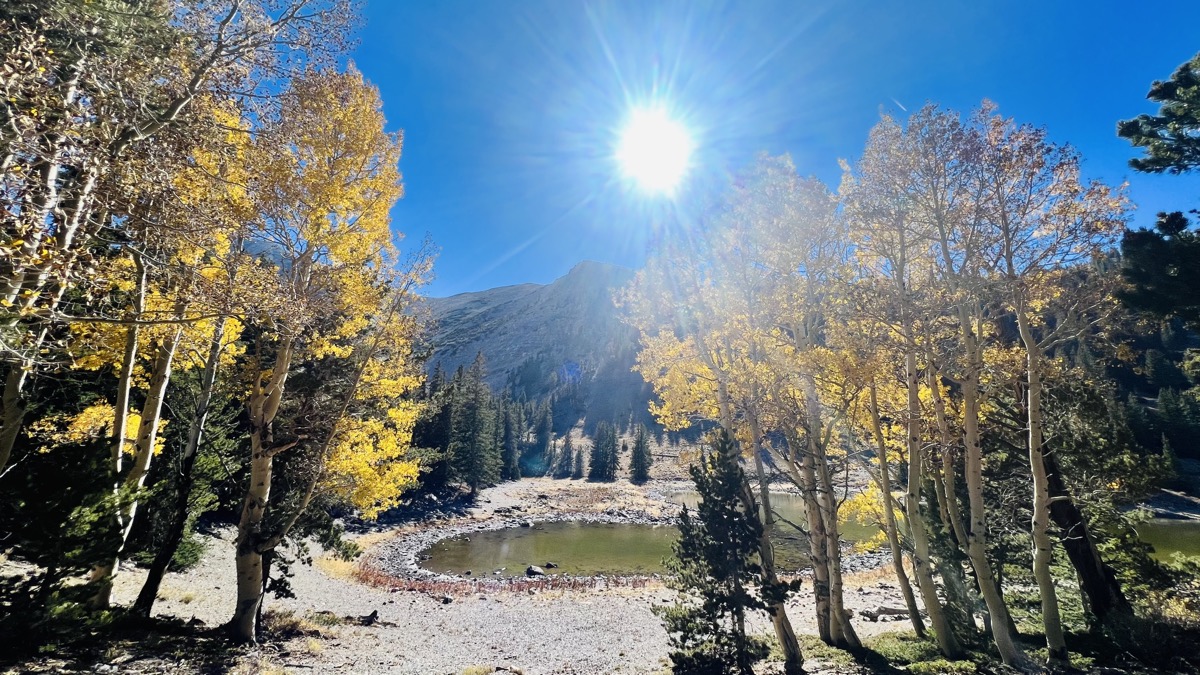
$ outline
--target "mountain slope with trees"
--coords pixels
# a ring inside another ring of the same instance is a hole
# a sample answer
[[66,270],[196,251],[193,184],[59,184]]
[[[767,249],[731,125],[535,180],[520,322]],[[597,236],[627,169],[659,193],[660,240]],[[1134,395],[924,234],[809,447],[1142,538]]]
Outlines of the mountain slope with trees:
[[515,400],[550,401],[553,409],[555,433],[560,434],[582,419],[589,434],[600,421],[655,424],[647,411],[651,394],[649,386],[632,370],[638,348],[636,331],[623,323],[614,296],[633,278],[633,270],[594,261],[582,261],[566,275],[547,285],[524,284],[427,300],[433,326],[427,342],[432,346],[427,369],[452,373],[460,366],[469,366],[481,352],[489,365],[486,381],[496,393],[508,389]]

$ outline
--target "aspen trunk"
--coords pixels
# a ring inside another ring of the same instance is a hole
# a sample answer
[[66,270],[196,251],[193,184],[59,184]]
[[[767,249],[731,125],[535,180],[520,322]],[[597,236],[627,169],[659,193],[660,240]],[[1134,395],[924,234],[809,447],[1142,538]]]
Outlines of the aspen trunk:
[[269,502],[273,462],[273,457],[263,445],[261,434],[254,433],[251,438],[252,454],[250,482],[239,522],[235,562],[236,567],[237,601],[234,613],[229,625],[235,639],[244,642],[255,642],[257,635],[257,618],[263,595],[263,556],[258,547],[263,534],[262,527],[266,508]]
[[829,566],[824,518],[817,494],[818,487],[814,465],[815,461],[810,452],[805,451],[802,455],[800,464],[803,481],[803,489],[806,517],[809,527],[810,556],[814,575],[814,605],[819,636],[827,644],[835,644],[831,618]]
[[936,370],[931,367],[929,373],[929,382],[932,394],[932,401],[940,438],[941,480],[940,485],[944,493],[945,519],[950,525],[956,544],[960,547],[966,547],[966,532],[958,499],[955,477],[956,471],[953,448],[954,444],[947,417],[945,402],[940,391],[940,379]]
[[1055,585],[1050,567],[1053,555],[1053,539],[1050,534],[1050,496],[1049,481],[1044,460],[1042,402],[1043,387],[1041,379],[1041,355],[1024,310],[1019,307],[1016,313],[1019,331],[1026,349],[1027,363],[1027,409],[1029,457],[1033,480],[1033,509],[1032,522],[1033,556],[1033,573],[1040,592],[1043,623],[1048,650],[1048,665],[1053,667],[1069,665],[1069,656],[1065,643]]
[[[136,362],[139,332],[139,326],[135,323],[126,327],[126,342],[124,347],[121,368],[118,378],[110,456],[110,470],[113,483],[112,491],[114,502],[113,520],[118,536],[125,531],[124,512],[121,506],[122,479],[121,475],[125,451],[130,392],[132,387],[132,376]],[[98,585],[96,592],[88,602],[95,608],[107,607],[110,601],[111,577],[116,568],[116,562],[110,561],[96,566],[91,572],[90,581]],[[133,319],[139,319],[144,309],[146,288],[146,271],[141,254],[136,252],[132,256],[137,272],[136,289]]]
[[979,374],[983,368],[982,359],[975,332],[964,307],[959,307],[960,327],[963,334],[967,365],[967,371],[962,384],[964,420],[964,474],[968,492],[970,526],[967,530],[967,552],[975,573],[976,581],[988,611],[987,619],[995,645],[1004,664],[1021,668],[1028,667],[1029,659],[1017,644],[1010,628],[1012,621],[987,557],[987,514],[983,495],[982,450],[979,428],[980,415]]
[[908,576],[904,568],[902,549],[899,540],[896,520],[892,505],[890,470],[887,458],[887,449],[881,426],[876,386],[873,380],[869,388],[872,428],[877,444],[879,471],[879,485],[884,502],[883,506],[885,531],[889,544],[893,567],[915,634],[919,637],[925,637],[925,627],[918,608]]
[[802,373],[801,377],[809,418],[807,448],[812,460],[815,483],[815,501],[824,541],[824,561],[828,586],[829,617],[831,645],[853,649],[861,646],[844,607],[843,588],[840,565],[840,539],[838,533],[837,508],[827,454],[825,450],[824,429],[819,398],[815,382],[811,375]]
[[[760,561],[762,565],[764,580],[771,585],[779,583],[776,572],[772,539],[775,523],[775,519],[771,506],[768,480],[762,463],[761,432],[757,416],[753,411],[749,411],[747,416],[753,441],[754,461],[762,506],[762,532],[759,543]],[[797,675],[803,672],[803,654],[787,614],[784,602],[779,601],[769,604],[768,609],[776,635],[785,657],[784,672],[788,675]]]
[[947,658],[956,659],[961,657],[962,649],[949,627],[934,585],[932,574],[932,562],[928,536],[920,509],[922,474],[922,451],[920,447],[920,420],[919,379],[915,354],[912,350],[912,329],[907,318],[904,330],[908,347],[905,360],[908,405],[906,424],[906,445],[908,456],[908,467],[907,494],[905,500],[906,517],[913,537],[914,551],[914,572],[930,622],[941,651]]
[[290,337],[282,340],[266,383],[261,376],[253,382],[247,405],[250,426],[251,458],[251,474],[239,521],[235,558],[237,585],[237,601],[234,614],[227,625],[235,640],[252,643],[256,641],[258,608],[262,600],[262,551],[268,537],[263,530],[263,522],[269,502],[274,455],[283,448],[274,447],[272,424],[280,406],[293,353],[293,342]]
[[829,619],[828,576],[828,567],[824,559],[825,541],[823,519],[820,514],[820,508],[816,500],[816,482],[812,459],[806,451],[802,450],[803,445],[795,431],[785,431],[787,438],[788,454],[781,463],[792,482],[801,492],[803,499],[805,518],[808,525],[809,562],[812,567],[814,576],[814,608],[819,637],[828,644],[832,644]]
[[[135,455],[121,490],[134,494],[143,487],[152,459],[160,425],[162,408],[166,392],[171,376],[175,352],[182,335],[182,328],[176,328],[173,334],[159,347],[146,399],[143,406],[141,420],[135,444]],[[118,571],[120,558],[133,526],[139,503],[135,496],[117,505],[117,519],[120,526],[119,537],[113,557],[94,568],[89,577],[89,583],[96,585],[96,592],[88,602],[94,607],[107,607],[110,603],[113,579]]]
[[133,606],[133,613],[145,617],[150,617],[164,575],[174,555],[182,541],[188,517],[188,507],[194,480],[193,471],[206,421],[215,384],[224,336],[225,320],[218,318],[201,378],[201,388],[189,427],[186,445],[182,453],[174,510],[166,541],[158,552],[149,568],[146,580]]

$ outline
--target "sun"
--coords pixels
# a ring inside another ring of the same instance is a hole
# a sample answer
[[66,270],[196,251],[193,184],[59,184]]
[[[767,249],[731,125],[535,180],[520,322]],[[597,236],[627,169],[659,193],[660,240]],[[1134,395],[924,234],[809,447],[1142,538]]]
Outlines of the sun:
[[671,117],[664,109],[656,108],[632,109],[627,123],[621,134],[615,156],[624,174],[646,192],[672,194],[687,172],[693,149],[693,140],[684,125]]

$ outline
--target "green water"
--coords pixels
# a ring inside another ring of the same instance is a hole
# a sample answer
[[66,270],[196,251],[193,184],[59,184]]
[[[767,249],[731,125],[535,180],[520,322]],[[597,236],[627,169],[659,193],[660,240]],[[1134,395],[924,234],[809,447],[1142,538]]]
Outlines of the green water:
[[1138,532],[1142,540],[1152,545],[1155,549],[1155,557],[1162,560],[1170,558],[1172,554],[1177,552],[1190,556],[1200,556],[1200,521],[1193,520],[1153,519],[1139,526]]
[[[528,565],[544,566],[549,561],[559,565],[558,569],[547,569],[548,573],[588,576],[600,574],[649,574],[663,571],[661,561],[669,555],[678,530],[672,526],[563,522],[540,524],[532,528],[512,528],[474,533],[438,542],[424,553],[430,557],[420,565],[433,572],[463,575],[469,570],[474,577],[486,578],[522,576]],[[774,539],[777,567],[781,572],[791,573],[807,566],[807,545],[805,539],[786,524],[780,523]],[[801,497],[787,493],[772,496],[774,509],[791,522],[800,524],[804,521]],[[854,541],[872,536],[877,528],[848,522],[842,529],[844,539]],[[671,497],[673,501],[694,507],[698,498],[695,493],[680,493]]]
[[[605,574],[648,574],[662,571],[661,560],[668,556],[678,531],[672,526],[564,522],[540,524],[532,528],[510,528],[476,533],[439,542],[425,552],[431,557],[421,564],[433,572],[463,575],[469,570],[474,578],[521,577],[528,565],[545,566],[548,561],[560,566],[546,572],[586,576]],[[1165,559],[1176,551],[1200,557],[1200,521],[1155,519],[1138,528],[1142,538],[1156,548],[1156,556]],[[806,566],[805,540],[789,527],[780,523],[775,540],[778,568],[786,574]],[[801,496],[780,493],[772,495],[773,508],[784,518],[798,524],[804,522]],[[855,541],[873,536],[877,528],[857,523],[845,523],[842,529],[843,539]],[[682,493],[671,497],[675,501],[695,507],[697,499],[695,493]],[[492,573],[503,568],[500,575]]]
[[[439,542],[425,552],[430,558],[421,563],[423,567],[434,572],[463,575],[469,569],[474,577],[523,576],[528,565],[545,566],[548,561],[560,566],[556,569],[546,569],[548,573],[588,576],[600,574],[648,574],[662,571],[661,561],[670,554],[670,546],[678,534],[674,526],[568,522],[540,524],[532,528],[511,528],[473,533]],[[500,576],[492,573],[503,568]]]
[[[794,493],[779,493],[771,492],[770,497],[772,509],[778,517],[793,524],[807,528],[807,523],[802,496]],[[843,541],[856,542],[871,538],[880,530],[876,526],[852,521],[843,522],[839,529]],[[694,509],[699,502],[699,494],[690,491],[677,493],[669,497],[672,501]],[[780,522],[778,526],[781,533],[795,532],[786,522]]]

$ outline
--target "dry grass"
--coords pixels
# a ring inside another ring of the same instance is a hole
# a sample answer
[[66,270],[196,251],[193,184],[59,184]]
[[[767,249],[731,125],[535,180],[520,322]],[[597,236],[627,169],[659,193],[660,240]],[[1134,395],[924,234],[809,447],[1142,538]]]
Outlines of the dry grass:
[[227,672],[231,675],[290,675],[288,670],[272,661],[269,657],[260,655],[244,659]]
[[268,609],[263,614],[262,622],[264,632],[276,639],[289,639],[295,637],[320,637],[322,628],[308,616],[299,616],[289,610]]
[[[314,563],[316,567],[328,576],[342,580],[351,581],[356,580],[356,571],[359,564],[358,560],[346,560],[328,553],[317,558]],[[355,538],[353,542],[365,551],[402,533],[402,530],[393,529],[367,533]]]
[[848,588],[856,588],[875,585],[882,582],[892,584],[896,584],[896,578],[895,571],[889,563],[873,569],[861,571],[845,574],[843,578],[844,585]]

